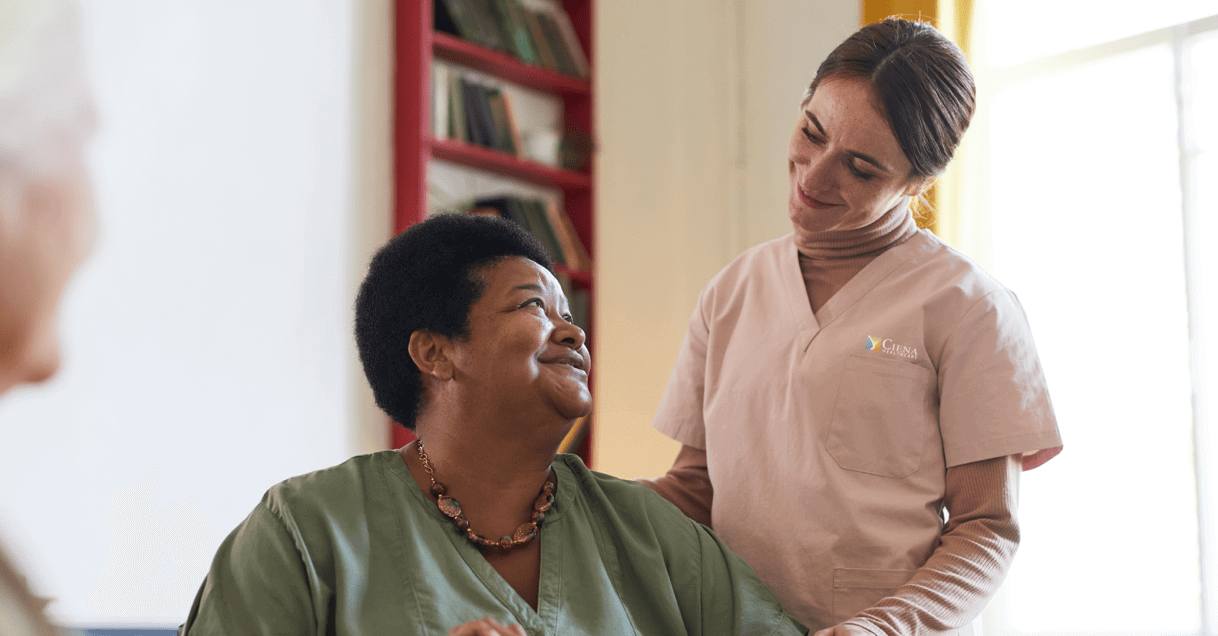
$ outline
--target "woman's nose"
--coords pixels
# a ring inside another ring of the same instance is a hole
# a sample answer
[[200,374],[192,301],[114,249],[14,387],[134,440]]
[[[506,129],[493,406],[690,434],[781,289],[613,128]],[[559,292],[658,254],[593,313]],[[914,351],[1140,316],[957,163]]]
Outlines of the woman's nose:
[[833,185],[833,176],[830,162],[822,155],[812,157],[802,168],[798,183],[805,193],[812,194],[831,190]]
[[585,344],[586,335],[581,327],[562,317],[558,317],[553,323],[555,327],[553,337],[559,342],[574,349],[578,349]]

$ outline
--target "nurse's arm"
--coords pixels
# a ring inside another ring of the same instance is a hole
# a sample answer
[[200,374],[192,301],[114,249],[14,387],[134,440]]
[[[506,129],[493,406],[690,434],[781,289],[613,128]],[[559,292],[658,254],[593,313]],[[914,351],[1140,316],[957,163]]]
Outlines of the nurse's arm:
[[670,469],[665,475],[652,479],[643,479],[639,480],[653,489],[665,499],[676,505],[684,514],[693,520],[708,526],[711,522],[711,508],[713,497],[713,491],[707,467],[707,455],[704,449],[683,445]]
[[978,615],[1003,581],[1016,551],[1020,536],[1016,513],[1022,458],[1017,454],[953,467],[946,470],[945,503],[950,516],[938,548],[909,581],[895,592],[843,624],[867,629],[877,635],[895,636],[938,632],[964,627]]

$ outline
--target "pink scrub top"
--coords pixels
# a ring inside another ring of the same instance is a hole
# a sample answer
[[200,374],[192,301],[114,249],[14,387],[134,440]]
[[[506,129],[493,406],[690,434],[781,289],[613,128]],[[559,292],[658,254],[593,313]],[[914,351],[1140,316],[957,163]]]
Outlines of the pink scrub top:
[[877,257],[813,314],[799,266],[793,234],[750,248],[713,278],[702,292],[655,420],[655,428],[684,444],[705,449],[713,489],[712,528],[761,575],[788,611],[815,631],[845,620],[890,594],[913,575],[940,543],[946,468],[1000,456],[1024,454],[1026,469],[1050,459],[1062,445],[1034,343],[1023,311],[1016,297],[976,265],[928,232],[924,231]]

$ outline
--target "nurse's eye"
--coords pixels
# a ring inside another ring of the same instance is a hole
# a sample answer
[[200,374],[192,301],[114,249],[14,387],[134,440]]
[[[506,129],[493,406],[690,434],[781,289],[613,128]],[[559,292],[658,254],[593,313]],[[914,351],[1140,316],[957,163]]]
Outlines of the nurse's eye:
[[814,135],[809,127],[803,126],[801,129],[804,136],[811,142],[818,145],[822,145],[824,142],[818,137]]
[[536,298],[531,298],[520,305],[519,308],[523,308],[533,306],[538,307],[544,310],[545,309],[545,305],[544,301],[540,298],[534,297]]
[[853,175],[861,180],[865,181],[873,179],[875,175],[866,172],[858,169],[854,162],[848,162],[848,168]]

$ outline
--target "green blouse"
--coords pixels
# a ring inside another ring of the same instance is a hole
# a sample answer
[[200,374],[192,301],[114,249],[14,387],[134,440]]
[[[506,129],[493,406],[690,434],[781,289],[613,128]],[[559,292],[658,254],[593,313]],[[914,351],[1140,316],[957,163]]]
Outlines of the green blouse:
[[709,529],[692,521],[645,486],[589,471],[575,455],[558,455],[553,464],[557,482],[556,500],[542,525],[539,601],[536,612],[517,594],[422,493],[398,454],[390,450],[351,459],[337,466],[287,480],[271,488],[251,514],[223,541],[181,632],[190,635],[230,634],[339,635],[410,634],[442,636],[455,626],[490,615],[503,624],[520,623],[530,636],[556,636],[640,634],[661,636],[805,634],[804,628],[783,613],[778,602],[745,562],[730,551]]

